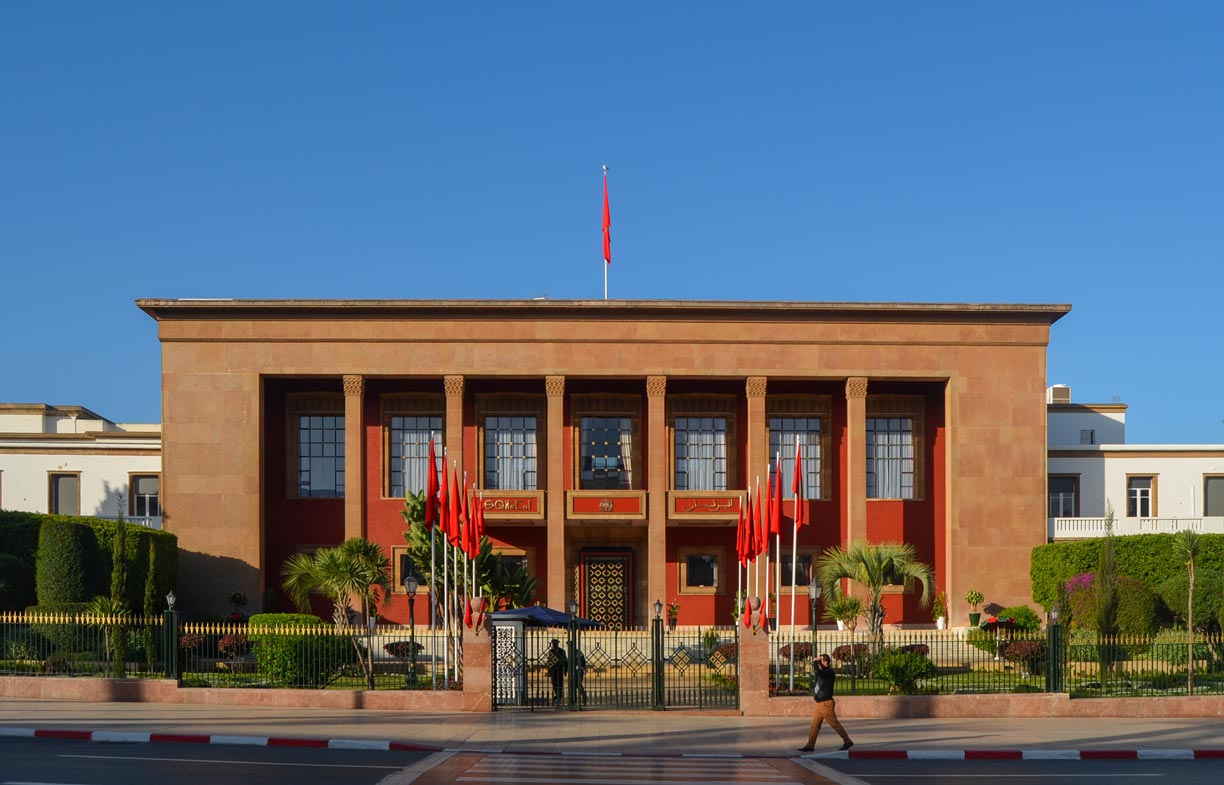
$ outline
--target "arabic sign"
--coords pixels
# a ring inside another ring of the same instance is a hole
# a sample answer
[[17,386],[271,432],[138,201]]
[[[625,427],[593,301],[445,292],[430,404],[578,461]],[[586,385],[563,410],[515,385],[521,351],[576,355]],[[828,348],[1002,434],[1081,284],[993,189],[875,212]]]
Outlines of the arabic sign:
[[669,517],[680,518],[725,519],[733,519],[738,518],[741,500],[741,491],[710,491],[704,492],[682,491],[669,492]]
[[480,492],[482,497],[482,503],[485,516],[489,518],[543,518],[543,491],[495,491],[485,490]]

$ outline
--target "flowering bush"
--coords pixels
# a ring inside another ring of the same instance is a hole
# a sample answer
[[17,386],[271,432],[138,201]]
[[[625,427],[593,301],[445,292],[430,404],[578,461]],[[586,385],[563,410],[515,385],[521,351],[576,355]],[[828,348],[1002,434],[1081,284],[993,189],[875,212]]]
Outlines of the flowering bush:
[[806,660],[812,658],[812,644],[809,642],[800,642],[802,643],[788,644],[782,647],[779,652],[780,656],[788,660],[792,658],[792,649],[795,660],[800,661]]
[[714,654],[720,656],[726,661],[735,661],[737,654],[737,647],[735,643],[726,643],[720,645],[715,649]]
[[1008,642],[1003,648],[1002,654],[1003,658],[1009,661],[1024,664],[1029,671],[1034,670],[1037,663],[1045,658],[1046,652],[1046,643],[1038,640],[1017,640]]
[[194,652],[203,648],[205,641],[205,636],[198,634],[185,634],[180,637],[179,645],[182,649]]
[[250,644],[245,634],[238,633],[225,636],[218,643],[218,650],[221,655],[232,658],[236,658],[247,654],[250,650]]
[[866,660],[869,654],[869,648],[867,644],[863,643],[856,643],[852,645],[847,644],[836,647],[830,655],[832,659],[848,664],[857,661],[862,662]]
[[928,656],[930,651],[928,644],[917,643],[900,647],[900,651],[914,653],[923,656]]
[[415,647],[415,651],[419,653],[423,650],[424,646],[420,643],[406,641],[395,641],[384,645],[384,649],[388,655],[399,658],[408,658],[412,656],[412,647]]

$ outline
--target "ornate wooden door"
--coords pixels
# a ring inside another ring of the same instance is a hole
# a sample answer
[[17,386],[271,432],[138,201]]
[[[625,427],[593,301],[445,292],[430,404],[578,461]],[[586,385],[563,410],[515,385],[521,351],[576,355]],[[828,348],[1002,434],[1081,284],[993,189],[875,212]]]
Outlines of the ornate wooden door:
[[581,616],[600,622],[614,629],[624,629],[632,626],[633,612],[633,552],[627,549],[587,549],[580,552],[580,580]]

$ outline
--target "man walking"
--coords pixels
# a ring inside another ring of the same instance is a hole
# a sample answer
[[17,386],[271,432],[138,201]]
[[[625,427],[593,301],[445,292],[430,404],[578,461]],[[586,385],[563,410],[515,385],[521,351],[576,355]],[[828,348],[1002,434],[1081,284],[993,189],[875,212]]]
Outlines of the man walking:
[[854,745],[837,717],[835,712],[834,687],[835,674],[828,654],[821,654],[815,664],[815,671],[813,681],[813,694],[815,706],[811,722],[810,731],[806,744],[798,750],[804,752],[813,752],[815,743],[823,723],[827,721],[830,726],[841,738],[843,743],[839,750],[848,750]]

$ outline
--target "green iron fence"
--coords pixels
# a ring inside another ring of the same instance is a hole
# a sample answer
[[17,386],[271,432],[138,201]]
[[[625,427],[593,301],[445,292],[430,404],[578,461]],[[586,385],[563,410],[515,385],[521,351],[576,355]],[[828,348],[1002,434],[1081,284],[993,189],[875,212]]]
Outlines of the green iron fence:
[[1014,693],[1037,692],[1067,692],[1073,697],[1106,697],[1184,695],[1188,693],[1188,672],[1194,675],[1193,694],[1224,694],[1224,642],[1219,634],[1195,634],[1192,669],[1185,630],[1168,630],[1157,635],[1097,637],[1094,633],[1070,632],[1057,625],[1041,631],[887,631],[878,639],[862,631],[801,633],[792,638],[778,634],[771,639],[771,695],[808,694],[811,688],[812,653],[829,653],[838,674],[837,693],[844,695]]
[[162,678],[165,674],[165,653],[167,649],[163,617],[137,617],[126,615],[103,615],[79,612],[48,612],[0,613],[0,675],[44,676],[59,675],[134,678]]
[[732,708],[738,706],[738,665],[735,628],[689,628],[679,631],[666,630],[658,621],[650,627],[629,629],[551,628],[495,624],[493,644],[494,704],[499,709],[605,709]]

